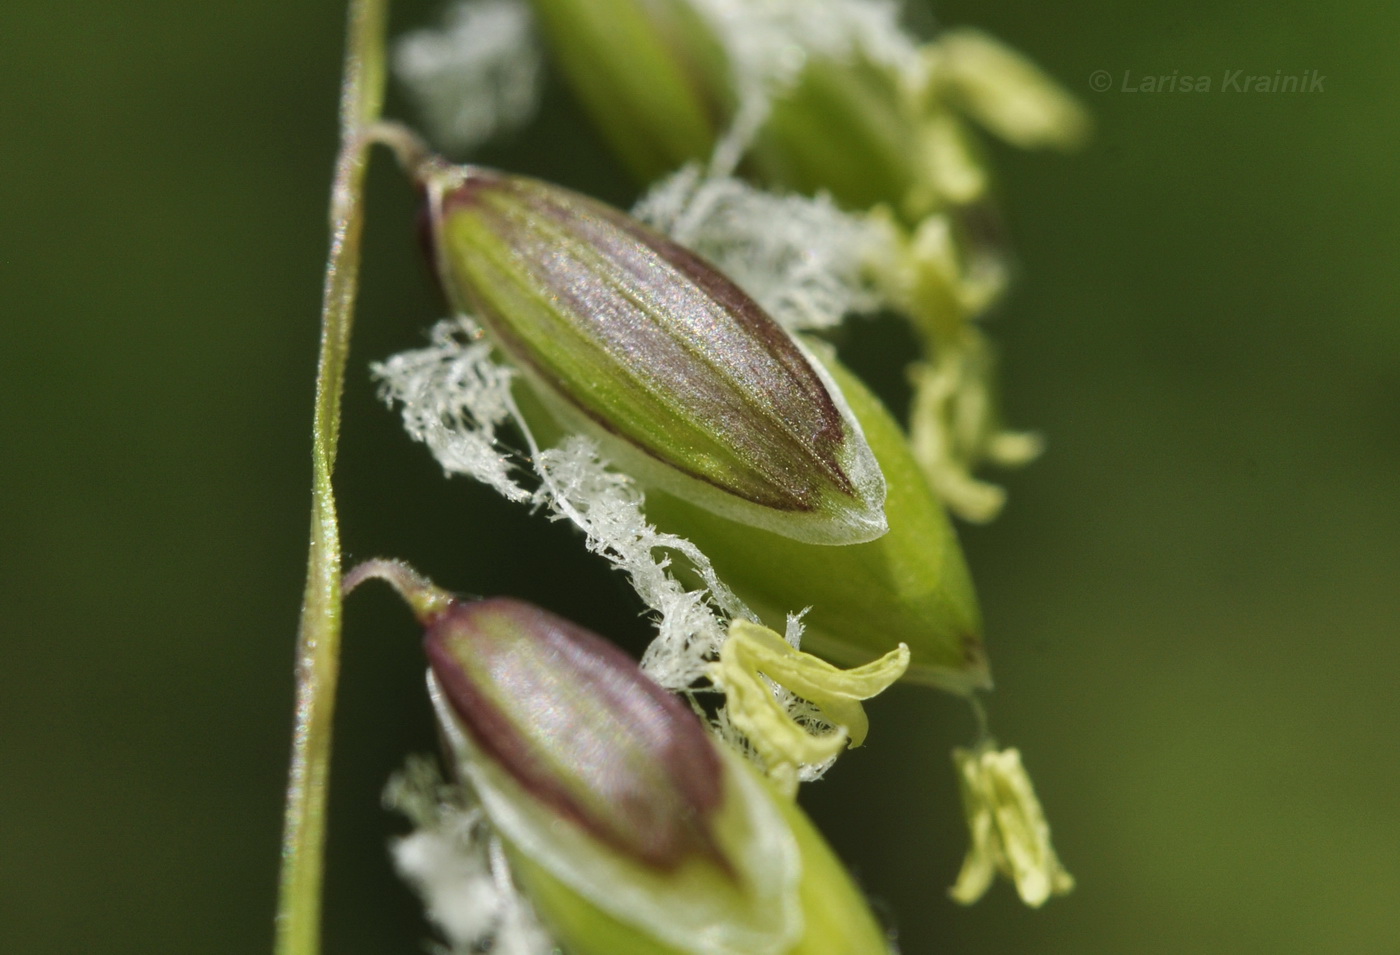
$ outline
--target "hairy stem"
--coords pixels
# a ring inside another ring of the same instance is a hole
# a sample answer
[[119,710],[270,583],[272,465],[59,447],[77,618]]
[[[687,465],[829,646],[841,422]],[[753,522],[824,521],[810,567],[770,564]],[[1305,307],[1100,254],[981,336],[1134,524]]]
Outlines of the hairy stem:
[[297,652],[295,724],[285,814],[276,945],[277,955],[315,955],[319,953],[328,777],[341,628],[340,545],[332,480],[338,442],[341,399],[358,283],[363,212],[363,186],[371,142],[364,131],[380,118],[385,84],[384,40],[387,0],[351,0],[340,109],[341,138],[330,207],[331,244],[326,267],[322,313],[322,327],[313,428],[313,474],[310,546]]

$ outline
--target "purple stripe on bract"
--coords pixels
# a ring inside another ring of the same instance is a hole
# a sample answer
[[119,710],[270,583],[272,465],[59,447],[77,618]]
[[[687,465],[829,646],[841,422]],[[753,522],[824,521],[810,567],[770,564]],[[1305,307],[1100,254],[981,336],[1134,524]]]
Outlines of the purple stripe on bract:
[[722,768],[712,742],[694,715],[677,699],[646,677],[627,655],[602,638],[554,614],[515,599],[495,598],[471,603],[456,603],[429,624],[424,644],[432,671],[459,722],[482,757],[496,762],[529,794],[611,847],[652,868],[670,872],[694,854],[707,858],[731,872],[710,825],[723,797]]
[[[465,208],[489,222],[524,274],[564,307],[584,334],[643,393],[666,396],[710,427],[715,440],[731,448],[769,487],[732,488],[668,455],[664,449],[637,442],[637,448],[696,477],[779,510],[811,510],[821,484],[853,497],[856,492],[837,455],[847,435],[845,422],[825,385],[792,339],[741,289],[699,257],[609,207],[557,187],[529,180],[473,170],[463,185],[443,196],[442,217]],[[622,433],[575,391],[581,383],[558,380],[480,292],[465,283],[464,293],[514,359],[530,367],[608,432]],[[577,246],[553,243],[542,223],[550,223],[577,239]],[[604,275],[589,258],[595,257],[607,267]]]

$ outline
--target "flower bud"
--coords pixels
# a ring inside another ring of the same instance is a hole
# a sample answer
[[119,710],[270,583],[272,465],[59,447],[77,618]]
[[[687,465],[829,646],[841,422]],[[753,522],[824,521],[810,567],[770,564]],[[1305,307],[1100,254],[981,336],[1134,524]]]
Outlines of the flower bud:
[[1082,107],[1030,61],[977,30],[947,30],[923,46],[899,29],[890,10],[863,3],[792,4],[718,3],[701,0],[529,0],[559,67],[608,141],[643,183],[689,162],[706,158],[737,117],[746,98],[767,100],[766,115],[750,146],[748,172],[768,185],[810,194],[826,191],[849,209],[866,209],[883,204],[897,210],[910,224],[948,205],[974,201],[986,193],[987,174],[960,118],[965,114],[1005,140],[1023,148],[1071,148],[1083,140],[1089,124]]
[[[641,183],[651,182],[691,161],[704,161],[738,118],[744,98],[768,101],[758,112],[767,115],[749,147],[748,172],[767,185],[812,194],[827,192],[848,208],[863,209],[882,203],[900,204],[922,175],[916,101],[898,71],[866,55],[832,55],[829,35],[857,32],[862,14],[834,7],[785,10],[778,5],[705,3],[700,0],[529,0],[562,73],[606,139]],[[842,41],[835,45],[855,49],[857,41]]]
[[796,80],[773,101],[769,118],[755,138],[752,161],[765,184],[806,194],[829,193],[844,209],[863,210],[886,204],[909,216],[918,217],[929,204],[917,190],[925,168],[919,135],[921,119],[901,89],[899,77],[887,66],[859,56],[840,60],[812,55]]
[[884,480],[859,424],[828,377],[800,345],[730,280],[692,253],[606,205],[544,182],[470,168],[446,168],[425,163],[438,268],[453,303],[475,314],[563,426],[597,437],[607,457],[643,482],[683,496],[719,514],[796,539],[831,544],[870,540],[884,532]]
[[[936,363],[942,387],[962,355],[938,357],[1003,290],[1008,263],[1002,246],[966,225],[991,209],[992,179],[974,125],[1020,148],[1073,149],[1087,137],[1091,122],[1073,97],[1030,61],[977,29],[950,29],[921,44],[897,23],[897,5],[850,0],[814,4],[671,0],[531,0],[566,78],[609,140],[646,183],[688,161],[710,161],[711,173],[731,170],[768,188],[831,197],[846,210],[886,214],[907,238],[909,249],[871,277],[887,305],[909,317],[923,341],[924,364],[910,371],[926,384]],[[964,375],[965,392],[952,395],[953,409],[929,388],[919,395],[912,412],[921,429],[920,456],[936,492],[961,516],[982,522],[996,515],[1005,494],[972,474],[981,461],[1009,466],[1032,459],[1038,446],[1032,437],[990,427],[972,452],[942,411],[977,414],[984,383]],[[683,144],[670,134],[674,126],[688,133]],[[641,152],[655,161],[640,164],[633,157]]]
[[346,578],[350,586],[367,576],[382,576],[397,588],[423,622],[434,706],[458,766],[504,846],[515,878],[564,948],[576,955],[670,952],[700,955],[878,955],[888,948],[858,892],[797,808],[786,806],[740,756],[719,746],[687,707],[647,678],[633,661],[606,640],[546,611],[506,597],[465,603],[443,593],[402,565],[375,561]]
[[[827,843],[795,801],[779,798],[773,800],[783,822],[789,827],[803,865],[797,895],[803,918],[801,938],[789,949],[777,949],[785,955],[890,955],[893,950],[860,892]],[[690,945],[660,945],[655,938],[612,916],[580,894],[572,891],[543,868],[516,857],[514,863],[517,875],[527,886],[533,904],[547,917],[559,940],[565,942],[570,955],[764,955],[771,950],[749,949],[734,953],[714,946],[703,939],[694,939]],[[726,760],[736,772],[753,774],[749,764],[726,752]]]
[[608,142],[639,181],[650,182],[692,160],[706,157],[723,131],[735,106],[729,83],[730,66],[721,43],[690,0],[623,0],[617,3],[594,0],[531,0],[531,6],[562,72]]
[[844,665],[865,664],[905,643],[912,657],[904,679],[961,693],[991,685],[982,643],[980,614],[967,567],[949,518],[922,476],[904,434],[877,398],[833,357],[822,360],[856,415],[887,478],[889,489],[886,506],[890,532],[875,541],[838,548],[816,548],[719,519],[671,496],[649,495],[646,515],[662,529],[687,537],[710,558],[717,572],[751,608],[773,621],[808,606],[802,647]]

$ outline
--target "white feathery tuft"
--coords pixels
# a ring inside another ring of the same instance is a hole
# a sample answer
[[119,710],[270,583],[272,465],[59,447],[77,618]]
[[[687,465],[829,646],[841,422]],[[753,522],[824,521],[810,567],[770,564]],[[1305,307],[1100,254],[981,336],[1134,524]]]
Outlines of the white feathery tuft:
[[792,331],[827,328],[839,324],[846,315],[875,312],[886,303],[870,277],[873,264],[893,255],[890,231],[864,216],[841,211],[829,197],[769,193],[732,177],[706,178],[699,166],[692,164],[657,182],[632,210],[633,215],[708,259],[752,296],[776,320]]
[[371,366],[372,375],[380,382],[380,398],[387,404],[401,406],[403,424],[410,437],[426,444],[447,474],[466,474],[491,487],[510,501],[527,501],[532,495],[512,476],[519,468],[496,434],[505,422],[518,418],[511,393],[513,370],[492,360],[491,347],[476,326],[468,322],[443,321],[433,328],[429,348],[404,352]]
[[[559,447],[533,454],[541,483],[534,499],[585,532],[587,549],[604,557],[627,576],[638,596],[656,614],[657,635],[642,658],[643,669],[660,684],[674,691],[686,690],[704,675],[708,661],[716,655],[725,635],[724,617],[756,618],[717,576],[708,558],[691,542],[679,536],[660,532],[646,521],[643,511],[644,496],[631,477],[609,469],[592,440],[578,435],[567,437]],[[670,572],[673,554],[682,557],[706,584],[702,590],[688,591]]]
[[416,757],[390,779],[384,794],[384,805],[405,815],[415,825],[415,832],[392,842],[391,851],[398,873],[420,894],[429,917],[451,945],[451,952],[463,954],[488,950],[501,955],[549,955],[557,949],[533,911],[511,880],[500,843],[466,789],[445,784],[430,758]]
[[533,28],[533,18],[524,0],[465,0],[448,9],[441,28],[416,30],[398,39],[393,52],[393,70],[415,101],[437,144],[450,151],[464,155],[498,134],[522,127],[534,116],[539,102],[543,59]]
[[[642,660],[644,670],[666,688],[681,692],[701,679],[724,638],[728,618],[757,619],[718,577],[707,557],[687,539],[655,530],[643,513],[644,495],[631,477],[610,469],[590,439],[568,436],[559,447],[541,451],[510,394],[513,371],[495,362],[477,324],[465,317],[438,323],[428,348],[403,353],[373,367],[384,401],[399,405],[407,432],[426,444],[448,474],[466,474],[490,485],[508,499],[545,508],[557,519],[568,519],[584,532],[588,549],[604,557],[627,576],[641,599],[655,614],[658,633]],[[690,591],[669,572],[673,560],[679,556],[705,584]],[[497,430],[510,421],[527,443],[522,454],[503,443]],[[538,484],[528,490],[516,476],[532,471]]]
[[899,5],[893,0],[695,0],[695,6],[714,27],[729,57],[738,106],[730,131],[718,143],[711,161],[712,175],[730,175],[765,121],[772,101],[797,80],[810,57],[847,61],[860,58],[892,68],[912,83],[918,82],[923,70],[915,41],[899,26]]

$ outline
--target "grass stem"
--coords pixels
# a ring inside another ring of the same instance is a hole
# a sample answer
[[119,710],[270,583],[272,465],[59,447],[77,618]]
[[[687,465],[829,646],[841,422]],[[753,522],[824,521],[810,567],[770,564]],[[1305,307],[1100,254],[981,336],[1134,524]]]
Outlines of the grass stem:
[[279,955],[315,955],[319,954],[330,754],[341,631],[341,550],[332,479],[338,444],[341,401],[357,292],[363,222],[363,190],[371,142],[364,132],[379,119],[384,95],[387,0],[351,0],[340,104],[340,141],[330,208],[331,243],[325,272],[320,349],[314,415],[312,509],[307,575],[298,634],[295,723],[286,802],[275,951]]

